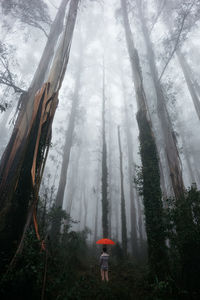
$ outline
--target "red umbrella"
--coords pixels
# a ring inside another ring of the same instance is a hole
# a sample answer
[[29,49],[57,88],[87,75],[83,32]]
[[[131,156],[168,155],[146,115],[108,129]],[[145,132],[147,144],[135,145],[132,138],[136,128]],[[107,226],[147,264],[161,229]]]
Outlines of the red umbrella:
[[101,239],[96,242],[96,244],[108,244],[113,245],[116,243],[110,239],[104,238],[105,239]]

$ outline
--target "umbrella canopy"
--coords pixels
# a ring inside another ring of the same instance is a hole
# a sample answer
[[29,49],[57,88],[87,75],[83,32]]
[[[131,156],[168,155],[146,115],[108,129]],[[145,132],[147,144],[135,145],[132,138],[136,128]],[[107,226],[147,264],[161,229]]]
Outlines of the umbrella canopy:
[[101,239],[96,242],[96,244],[109,244],[113,245],[116,243],[110,239],[104,238],[105,239]]

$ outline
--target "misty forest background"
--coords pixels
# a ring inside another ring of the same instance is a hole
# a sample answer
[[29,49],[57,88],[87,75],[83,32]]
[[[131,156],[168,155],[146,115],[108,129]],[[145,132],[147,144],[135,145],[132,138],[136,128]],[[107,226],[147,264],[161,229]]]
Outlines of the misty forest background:
[[[199,67],[200,41],[200,0],[14,0],[0,0],[0,230],[0,299],[95,299],[200,299],[200,154],[200,71]],[[110,256],[109,283],[102,283],[100,279],[99,260],[102,247],[95,242],[103,237],[113,239],[117,245],[107,247]]]

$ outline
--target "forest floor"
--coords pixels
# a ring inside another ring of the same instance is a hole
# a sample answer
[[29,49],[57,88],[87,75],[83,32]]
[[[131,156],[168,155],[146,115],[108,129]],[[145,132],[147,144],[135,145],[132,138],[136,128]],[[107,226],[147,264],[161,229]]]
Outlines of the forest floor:
[[[144,300],[167,299],[165,298],[158,298],[153,296],[152,289],[148,283],[146,276],[147,270],[132,265],[131,263],[113,264],[110,265],[109,274],[109,282],[103,281],[101,280],[100,269],[98,265],[91,263],[87,270],[84,270],[79,273],[78,278],[75,283],[73,287],[68,287],[67,298],[65,299],[71,299],[75,300],[84,299],[91,300],[89,299],[108,300],[120,300],[125,299]],[[57,299],[64,299],[58,295]],[[151,288],[151,291],[148,290]]]
[[[128,300],[188,300],[192,299],[195,300],[200,299],[197,295],[191,298],[188,294],[176,291],[173,291],[170,281],[157,281],[150,279],[147,265],[138,265],[128,260],[127,261],[110,259],[109,278],[109,282],[101,281],[100,268],[97,261],[93,256],[93,259],[87,261],[87,265],[80,265],[74,269],[67,268],[63,265],[65,274],[64,272],[62,276],[58,276],[58,273],[52,273],[47,268],[47,278],[45,288],[44,297],[42,297],[42,287],[41,283],[38,285],[37,279],[30,276],[30,270],[38,275],[38,270],[37,270],[28,265],[28,272],[26,276],[22,275],[21,271],[17,273],[14,277],[11,276],[9,281],[1,287],[5,289],[3,294],[0,286],[0,296],[1,300],[16,299],[25,300],[38,300],[40,299],[47,300]],[[61,264],[58,268],[62,269]],[[40,274],[43,277],[42,271]]]

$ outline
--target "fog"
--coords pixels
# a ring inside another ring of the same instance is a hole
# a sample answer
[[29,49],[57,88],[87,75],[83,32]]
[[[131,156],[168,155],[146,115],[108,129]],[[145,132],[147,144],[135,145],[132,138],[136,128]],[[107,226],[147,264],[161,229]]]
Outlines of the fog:
[[[120,244],[125,251],[134,256],[137,251],[145,256],[147,247],[151,248],[148,235],[149,211],[157,209],[147,194],[149,182],[159,176],[157,190],[161,189],[160,205],[164,208],[169,208],[167,198],[179,199],[191,186],[200,189],[199,153],[200,141],[200,87],[199,54],[200,48],[199,25],[199,1],[117,0],[75,0],[78,4],[70,16],[73,6],[70,0],[63,11],[64,24],[60,32],[58,23],[54,36],[58,33],[53,52],[44,71],[45,77],[39,85],[40,90],[46,82],[50,82],[50,88],[55,85],[50,100],[57,95],[59,100],[48,126],[49,131],[45,146],[41,152],[35,150],[37,163],[35,177],[39,194],[38,205],[49,211],[54,207],[61,207],[72,219],[71,229],[77,232],[88,228],[87,242],[92,245],[99,239],[103,237],[111,238]],[[33,79],[49,36],[51,37],[50,27],[64,1],[56,0],[43,0],[40,10],[24,16],[25,8],[23,1],[10,1],[2,0],[1,4],[0,31],[0,119],[1,188],[2,196],[14,187],[13,174],[21,174],[22,158],[11,163],[8,154],[8,150],[13,155],[11,142],[20,131],[20,116],[24,115],[23,128],[28,128],[35,109],[34,103],[30,109],[30,118],[27,104],[35,84]],[[16,143],[34,140],[31,136],[31,127],[26,136],[21,133]],[[155,146],[155,159],[153,146],[148,148],[149,138]],[[61,71],[55,84],[54,81],[60,65]],[[63,53],[64,43],[68,38],[69,44]],[[27,146],[23,149],[19,145],[18,152],[25,153]],[[24,163],[31,160],[23,154]],[[119,144],[121,142],[122,152],[121,158]],[[40,5],[33,1],[34,8]],[[43,158],[40,166],[39,155]],[[152,200],[157,197],[152,192]],[[9,201],[4,197],[2,203]],[[34,97],[39,89],[35,88]],[[152,183],[151,192],[156,184]],[[159,166],[153,169],[152,164]],[[59,58],[59,48],[62,54]],[[19,179],[16,184],[23,181]],[[60,231],[64,230],[62,225]]]

